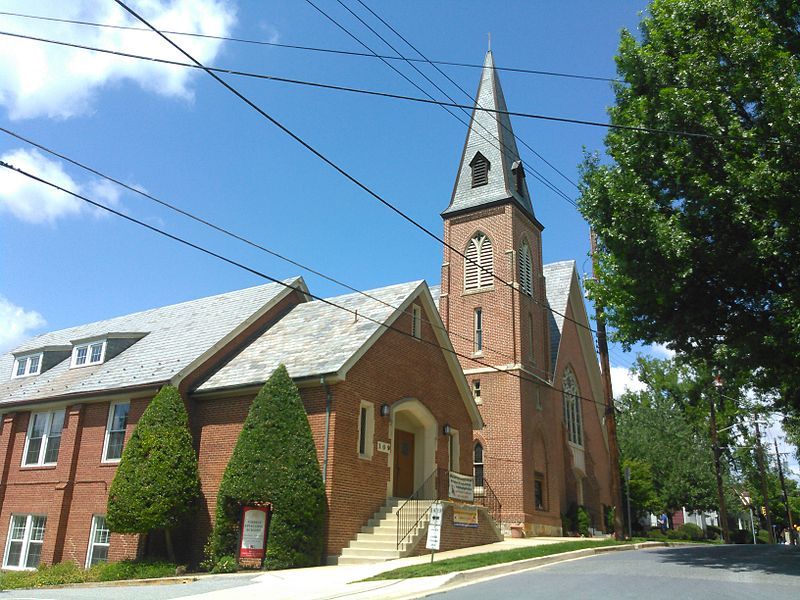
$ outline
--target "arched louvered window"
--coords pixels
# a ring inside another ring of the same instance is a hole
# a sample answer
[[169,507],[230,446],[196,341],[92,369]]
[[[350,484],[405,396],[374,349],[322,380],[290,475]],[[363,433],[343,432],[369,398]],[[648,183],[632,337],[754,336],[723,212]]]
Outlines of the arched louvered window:
[[479,441],[474,447],[473,465],[474,485],[477,488],[482,488],[484,484],[484,469],[483,446]]
[[569,442],[582,446],[583,442],[582,415],[580,391],[576,378],[570,367],[567,367],[562,380],[562,395],[564,407],[564,419],[567,429]]
[[530,248],[526,240],[523,242],[518,253],[519,273],[519,284],[521,292],[532,297],[532,260]]
[[478,232],[468,243],[465,254],[466,258],[465,265],[465,290],[471,290],[491,286],[493,283],[493,264],[492,243],[485,234]]
[[470,163],[470,166],[472,170],[472,180],[471,187],[473,188],[482,186],[488,184],[488,174],[490,167],[489,161],[479,152],[478,152]]

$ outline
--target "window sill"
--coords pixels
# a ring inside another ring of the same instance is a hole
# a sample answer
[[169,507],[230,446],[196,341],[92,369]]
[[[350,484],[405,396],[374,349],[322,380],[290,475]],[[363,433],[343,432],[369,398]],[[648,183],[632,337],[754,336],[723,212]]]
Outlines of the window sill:
[[482,358],[484,355],[483,351],[478,351],[480,352],[476,352],[472,353],[471,357],[474,358]]
[[99,466],[104,467],[117,466],[121,463],[121,459],[117,459],[115,460],[101,460],[101,461]]
[[53,470],[57,467],[57,463],[47,463],[49,464],[35,465],[21,465],[20,470]]
[[358,454],[358,457],[359,459],[367,461],[372,460],[373,456],[374,455]]
[[495,285],[490,285],[492,286],[487,286],[468,290],[464,290],[461,295],[466,296],[478,294],[486,292],[491,292],[495,290]]
[[4,565],[2,568],[3,571],[36,571],[37,569],[38,568],[24,567],[14,566],[10,566]]

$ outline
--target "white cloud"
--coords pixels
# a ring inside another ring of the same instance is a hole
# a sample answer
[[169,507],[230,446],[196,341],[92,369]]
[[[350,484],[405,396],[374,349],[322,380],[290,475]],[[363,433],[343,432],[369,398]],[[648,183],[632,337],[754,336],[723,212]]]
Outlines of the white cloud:
[[[83,209],[81,200],[15,172],[2,168],[0,172],[0,210],[10,213],[19,219],[31,223],[52,223],[60,217],[72,216],[80,213]],[[37,151],[17,149],[3,155],[0,159],[14,166],[29,172],[66,189],[79,192],[80,187],[63,169],[60,163],[50,160]]]
[[674,357],[676,353],[672,350],[668,348],[665,344],[652,344],[650,347],[651,352],[654,357],[662,359],[670,359]]
[[[6,212],[23,221],[34,224],[53,224],[57,219],[87,213],[100,218],[109,214],[105,211],[92,207],[78,198],[8,169],[0,168],[0,212]],[[62,163],[48,158],[37,150],[15,149],[0,156],[1,160],[70,191],[85,195],[90,199],[109,206],[116,207],[120,204],[120,189],[107,180],[95,179],[83,184],[79,183],[64,171]]]
[[[189,78],[200,73],[195,70],[4,36],[0,36],[0,104],[5,106],[11,119],[40,117],[67,118],[90,111],[94,98],[103,87],[127,80],[135,82],[144,89],[161,95],[192,99]],[[6,17],[3,26],[7,31],[134,54],[183,62],[188,60],[153,32],[110,29]],[[222,0],[133,0],[130,6],[158,29],[190,32],[218,36],[228,35],[235,21],[235,6]],[[3,4],[4,11],[43,14],[59,18],[138,27],[144,26],[113,3],[93,0],[71,0],[67,2],[32,2],[28,0],[12,0]],[[175,36],[180,46],[201,62],[210,62],[217,56],[222,44],[221,40]]]
[[611,369],[612,391],[615,398],[620,396],[627,391],[636,392],[643,391],[646,387],[631,370],[624,367],[612,366]]
[[0,294],[0,353],[14,348],[31,335],[32,330],[43,327],[46,323],[43,317],[36,311],[28,311],[12,303]]

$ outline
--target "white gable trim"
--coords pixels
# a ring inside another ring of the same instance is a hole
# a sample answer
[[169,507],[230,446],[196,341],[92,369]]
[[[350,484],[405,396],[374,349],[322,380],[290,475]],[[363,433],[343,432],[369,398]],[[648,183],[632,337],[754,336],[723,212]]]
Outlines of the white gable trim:
[[426,283],[421,281],[414,291],[410,293],[399,307],[385,320],[359,349],[353,353],[336,374],[344,381],[348,372],[364,355],[396,320],[405,312],[413,301],[418,298],[423,305],[425,316],[432,326],[438,343],[472,421],[474,430],[482,429],[484,424],[476,405],[467,381],[435,304]]

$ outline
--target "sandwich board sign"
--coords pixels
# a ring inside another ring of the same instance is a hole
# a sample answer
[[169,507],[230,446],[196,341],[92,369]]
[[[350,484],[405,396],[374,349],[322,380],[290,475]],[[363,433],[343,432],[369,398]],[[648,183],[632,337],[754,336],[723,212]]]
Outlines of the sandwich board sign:
[[440,546],[441,528],[443,516],[443,506],[440,502],[436,502],[431,506],[431,510],[426,543],[426,549],[434,551],[438,550]]

